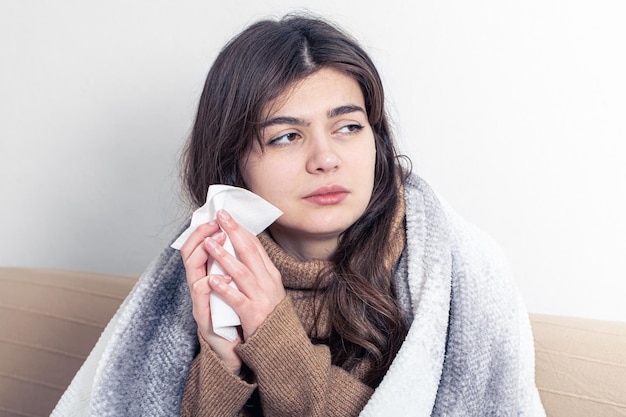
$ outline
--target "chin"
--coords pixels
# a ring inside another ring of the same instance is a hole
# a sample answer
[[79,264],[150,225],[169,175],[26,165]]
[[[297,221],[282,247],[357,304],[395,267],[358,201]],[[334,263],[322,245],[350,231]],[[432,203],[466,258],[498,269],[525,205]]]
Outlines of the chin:
[[331,225],[326,225],[317,227],[314,229],[307,231],[308,234],[314,236],[319,236],[324,238],[333,237],[337,237],[351,226],[355,222],[347,222],[342,224],[335,223]]

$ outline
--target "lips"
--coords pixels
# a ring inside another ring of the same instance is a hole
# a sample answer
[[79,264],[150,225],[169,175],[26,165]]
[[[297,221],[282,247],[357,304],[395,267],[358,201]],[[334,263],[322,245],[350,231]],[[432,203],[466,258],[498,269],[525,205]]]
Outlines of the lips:
[[320,205],[332,205],[341,203],[349,194],[348,190],[340,186],[336,185],[332,185],[328,186],[324,186],[317,189],[311,193],[305,196],[304,199],[312,203]]

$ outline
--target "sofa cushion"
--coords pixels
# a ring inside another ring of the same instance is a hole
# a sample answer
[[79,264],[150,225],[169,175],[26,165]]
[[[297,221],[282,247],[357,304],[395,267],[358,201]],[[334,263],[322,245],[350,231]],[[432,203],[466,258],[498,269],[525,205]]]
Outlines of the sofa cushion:
[[69,383],[91,350],[105,326],[136,281],[136,277],[71,271],[13,268],[0,268],[0,417],[33,416],[48,416]]
[[549,417],[580,417],[599,416],[606,417],[626,415],[626,323],[543,315],[531,315],[535,346],[536,370],[536,381],[543,404]]
[[[136,281],[137,277],[84,272],[0,267],[0,417],[37,416],[48,416],[72,378],[88,355],[105,326]],[[621,323],[532,314],[531,319],[536,349],[536,381],[548,417],[626,416],[626,323]]]

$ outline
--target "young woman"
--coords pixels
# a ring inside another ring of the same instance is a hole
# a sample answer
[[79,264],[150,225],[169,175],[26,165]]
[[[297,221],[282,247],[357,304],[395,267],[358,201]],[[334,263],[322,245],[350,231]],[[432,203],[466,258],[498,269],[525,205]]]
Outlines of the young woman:
[[[440,202],[427,185],[398,162],[385,112],[383,88],[376,69],[365,51],[350,37],[322,19],[292,16],[276,21],[262,21],[250,26],[224,47],[209,72],[184,160],[185,181],[194,204],[202,205],[210,184],[225,184],[246,188],[279,208],[284,214],[257,237],[250,233],[225,210],[195,230],[179,252],[167,249],[144,275],[105,332],[85,368],[79,374],[57,408],[57,415],[77,411],[79,386],[89,385],[89,393],[80,397],[94,415],[277,416],[354,416],[358,415],[479,416],[544,415],[533,379],[533,349],[528,320],[497,248]],[[241,318],[240,335],[233,343],[213,333],[209,294],[219,294]],[[226,274],[208,274],[211,264],[218,263]],[[238,256],[223,249],[227,235]]]

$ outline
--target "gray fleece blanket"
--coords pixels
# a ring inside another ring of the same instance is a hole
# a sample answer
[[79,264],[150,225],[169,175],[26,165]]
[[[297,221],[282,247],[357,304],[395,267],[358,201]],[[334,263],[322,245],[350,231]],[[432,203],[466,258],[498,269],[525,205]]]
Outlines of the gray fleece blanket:
[[[465,222],[437,198],[424,181],[413,175],[405,183],[407,244],[394,273],[400,303],[406,320],[411,323],[407,337],[386,375],[363,410],[361,416],[545,416],[534,381],[534,357],[531,330],[526,312],[512,281],[510,272],[498,247],[485,235]],[[109,324],[95,347],[52,413],[52,417],[103,416],[175,416],[179,414],[182,394],[189,366],[198,348],[195,323],[191,313],[191,302],[179,252],[167,247],[145,272]]]

